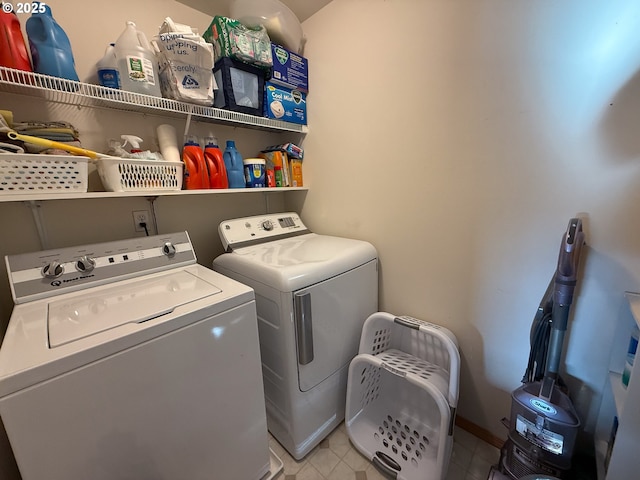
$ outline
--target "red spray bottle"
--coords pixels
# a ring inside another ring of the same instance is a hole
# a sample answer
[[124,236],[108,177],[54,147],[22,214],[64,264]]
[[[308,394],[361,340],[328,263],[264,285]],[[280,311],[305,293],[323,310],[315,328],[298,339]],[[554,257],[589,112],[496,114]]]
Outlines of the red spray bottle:
[[219,148],[216,137],[210,136],[206,138],[205,143],[204,156],[208,171],[209,183],[209,187],[215,189],[224,189],[228,188],[228,179],[223,157],[223,153]]

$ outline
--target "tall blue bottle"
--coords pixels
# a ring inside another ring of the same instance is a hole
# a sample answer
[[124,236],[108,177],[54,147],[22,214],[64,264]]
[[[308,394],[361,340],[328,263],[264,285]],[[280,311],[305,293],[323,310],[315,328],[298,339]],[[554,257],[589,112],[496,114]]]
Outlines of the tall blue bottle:
[[246,188],[246,181],[244,175],[244,171],[243,158],[235,146],[235,141],[231,140],[226,141],[226,146],[223,157],[227,174],[229,188]]
[[34,72],[78,81],[79,79],[75,69],[74,60],[70,42],[67,35],[53,17],[49,6],[40,2],[34,2],[32,16],[26,21],[26,31],[29,42]]

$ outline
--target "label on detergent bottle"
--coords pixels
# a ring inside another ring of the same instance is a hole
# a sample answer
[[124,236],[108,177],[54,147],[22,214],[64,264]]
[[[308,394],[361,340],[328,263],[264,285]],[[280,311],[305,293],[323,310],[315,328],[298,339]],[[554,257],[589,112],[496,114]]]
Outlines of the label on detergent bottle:
[[127,65],[128,75],[131,80],[135,81],[148,83],[152,85],[155,85],[153,66],[152,62],[142,57],[131,56],[127,56]]
[[120,89],[120,83],[119,74],[116,69],[103,69],[98,71],[98,76],[100,85],[116,89]]

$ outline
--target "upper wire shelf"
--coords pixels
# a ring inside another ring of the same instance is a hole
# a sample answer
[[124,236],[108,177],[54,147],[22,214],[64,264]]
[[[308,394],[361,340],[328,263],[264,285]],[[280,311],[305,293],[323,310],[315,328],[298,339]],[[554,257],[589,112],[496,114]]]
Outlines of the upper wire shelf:
[[98,107],[140,113],[180,117],[191,115],[192,120],[223,124],[260,130],[290,132],[305,134],[309,131],[307,126],[245,114],[217,108],[197,105],[164,98],[134,93],[86,83],[35,73],[18,70],[0,66],[0,92],[25,95],[43,98],[49,101],[77,106]]

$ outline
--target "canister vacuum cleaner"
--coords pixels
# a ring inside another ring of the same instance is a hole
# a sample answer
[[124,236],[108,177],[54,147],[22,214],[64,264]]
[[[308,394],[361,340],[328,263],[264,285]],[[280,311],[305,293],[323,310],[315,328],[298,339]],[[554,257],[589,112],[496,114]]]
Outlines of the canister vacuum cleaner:
[[562,239],[557,267],[535,315],[531,330],[531,349],[527,367],[522,380],[523,385],[512,392],[512,405],[508,425],[509,431],[508,438],[501,451],[499,465],[492,467],[488,480],[529,479],[568,479],[576,439],[581,423],[559,372],[564,339],[574,292],[577,282],[577,274],[580,255],[585,240],[580,218],[572,218]]

